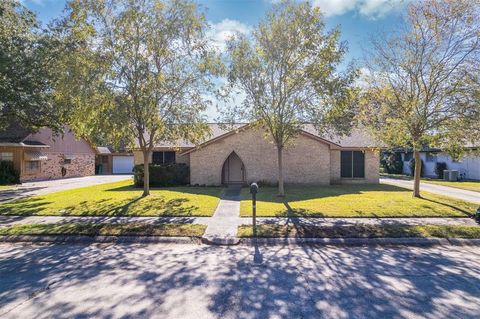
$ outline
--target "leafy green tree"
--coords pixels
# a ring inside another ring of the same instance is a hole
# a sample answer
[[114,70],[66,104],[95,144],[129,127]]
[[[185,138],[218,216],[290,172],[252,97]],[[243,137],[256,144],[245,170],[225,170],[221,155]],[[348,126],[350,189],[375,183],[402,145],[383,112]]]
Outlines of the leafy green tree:
[[285,196],[282,152],[295,138],[306,121],[312,123],[320,130],[347,132],[354,117],[353,106],[356,94],[351,86],[356,77],[356,71],[349,67],[344,73],[338,71],[346,50],[345,44],[339,41],[340,33],[339,29],[325,31],[325,25],[320,10],[307,2],[284,1],[274,5],[264,20],[256,27],[251,36],[238,35],[228,43],[229,80],[228,93],[243,92],[245,97],[243,104],[230,106],[222,115],[229,121],[247,121],[254,125],[265,128],[277,149],[278,159],[278,196]]
[[0,128],[4,128],[13,122],[20,122],[23,126],[36,130],[44,126],[49,127],[57,131],[61,131],[66,110],[55,103],[55,88],[56,80],[55,73],[58,54],[57,46],[58,42],[49,32],[41,29],[37,21],[35,14],[23,6],[19,1],[9,0],[2,0],[0,4]]
[[415,168],[413,197],[420,197],[419,189],[421,172],[420,150],[424,146],[429,145],[443,148],[456,157],[460,156],[467,142],[478,142],[478,129],[480,122],[479,92],[480,46],[480,2],[467,0],[451,1],[430,0],[410,4],[404,27],[389,36],[374,41],[374,51],[367,64],[367,87],[362,97],[362,112],[365,123],[371,127],[378,137],[390,146],[401,146],[414,149]]
[[75,103],[76,114],[71,119],[78,131],[107,133],[117,138],[131,137],[142,151],[144,159],[144,196],[149,195],[149,172],[148,161],[155,145],[160,141],[177,142],[181,139],[187,139],[195,143],[201,141],[208,129],[201,114],[208,104],[204,97],[212,88],[212,77],[222,70],[222,63],[209,47],[205,35],[206,21],[193,2],[186,0],[106,0],[102,1],[86,0],[72,0],[70,4],[69,16],[59,28],[73,44],[72,56],[65,64],[68,76],[75,74],[71,79],[78,90],[73,91],[62,90],[62,98]]

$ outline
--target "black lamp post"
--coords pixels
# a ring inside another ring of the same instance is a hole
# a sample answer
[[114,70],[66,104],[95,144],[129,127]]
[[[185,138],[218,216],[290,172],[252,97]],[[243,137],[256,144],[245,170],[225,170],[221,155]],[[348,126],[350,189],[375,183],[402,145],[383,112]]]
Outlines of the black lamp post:
[[252,195],[252,208],[253,226],[253,231],[255,238],[256,236],[256,195],[258,191],[259,187],[258,187],[257,183],[252,183],[250,186],[250,192]]

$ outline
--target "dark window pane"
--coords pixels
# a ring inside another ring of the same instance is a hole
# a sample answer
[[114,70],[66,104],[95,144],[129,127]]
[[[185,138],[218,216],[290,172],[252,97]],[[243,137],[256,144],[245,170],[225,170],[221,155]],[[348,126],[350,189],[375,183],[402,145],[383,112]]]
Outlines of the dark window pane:
[[412,158],[413,153],[412,152],[408,152],[406,153],[405,153],[404,157],[404,161],[407,162],[411,160]]
[[155,164],[162,164],[163,162],[163,152],[153,152],[152,157],[152,163]]
[[175,152],[164,152],[164,163],[175,163]]
[[364,178],[365,176],[365,157],[364,152],[358,151],[354,151],[353,154],[353,177],[358,178]]
[[341,177],[344,178],[351,178],[352,176],[352,152],[350,151],[341,151]]

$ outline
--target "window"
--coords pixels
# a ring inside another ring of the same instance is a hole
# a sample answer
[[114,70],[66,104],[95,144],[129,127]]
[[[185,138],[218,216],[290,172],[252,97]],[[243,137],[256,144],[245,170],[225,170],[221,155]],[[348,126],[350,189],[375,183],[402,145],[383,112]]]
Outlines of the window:
[[437,153],[427,152],[426,155],[426,161],[429,162],[436,162],[437,160]]
[[26,161],[25,164],[25,169],[27,174],[29,174],[38,173],[40,170],[40,161]]
[[164,152],[153,152],[152,157],[152,163],[155,164],[162,164],[175,163],[175,152],[171,151],[166,151]]
[[406,152],[404,155],[404,162],[410,162],[408,161],[412,160],[413,157],[413,153],[411,152]]
[[72,160],[70,159],[65,158],[63,162],[65,164],[71,164]]
[[341,178],[365,178],[365,155],[363,151],[341,151]]
[[11,152],[1,152],[0,155],[0,161],[9,161],[9,162],[13,161],[13,153]]

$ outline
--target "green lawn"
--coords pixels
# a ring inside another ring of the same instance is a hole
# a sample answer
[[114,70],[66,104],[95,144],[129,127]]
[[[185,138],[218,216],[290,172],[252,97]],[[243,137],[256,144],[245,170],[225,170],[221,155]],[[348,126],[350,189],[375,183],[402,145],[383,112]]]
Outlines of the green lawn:
[[[287,187],[285,199],[277,196],[277,188],[269,187],[260,188],[257,198],[257,216],[304,216],[327,217],[455,217],[464,217],[475,212],[478,205],[438,195],[422,192],[423,198],[413,198],[411,190],[389,185],[344,185]],[[241,216],[251,216],[251,196],[246,189],[242,189]]]
[[93,186],[22,199],[16,201],[0,204],[0,215],[64,215],[87,216],[99,215],[106,216],[211,216],[218,204],[222,189],[213,187],[176,187],[152,189],[151,195],[145,198],[141,198],[142,190],[133,187],[131,180]]
[[[263,224],[257,226],[257,237],[280,238],[292,237],[301,238],[369,238],[392,237],[429,237],[452,238],[480,238],[480,226],[467,226],[457,225],[453,226],[435,225],[368,225],[364,224],[360,225],[344,226],[318,226],[296,225],[283,225]],[[249,225],[243,225],[239,227],[237,235],[240,237],[253,237],[253,227]]]
[[4,228],[0,228],[0,235],[79,235],[94,236],[98,235],[109,236],[146,236],[187,237],[201,237],[206,229],[206,225],[188,224],[158,224],[158,225],[134,223],[122,224],[111,224],[75,223],[67,223],[63,224],[34,224],[18,225]]
[[17,187],[17,185],[0,185],[0,191],[4,190],[13,189]]

